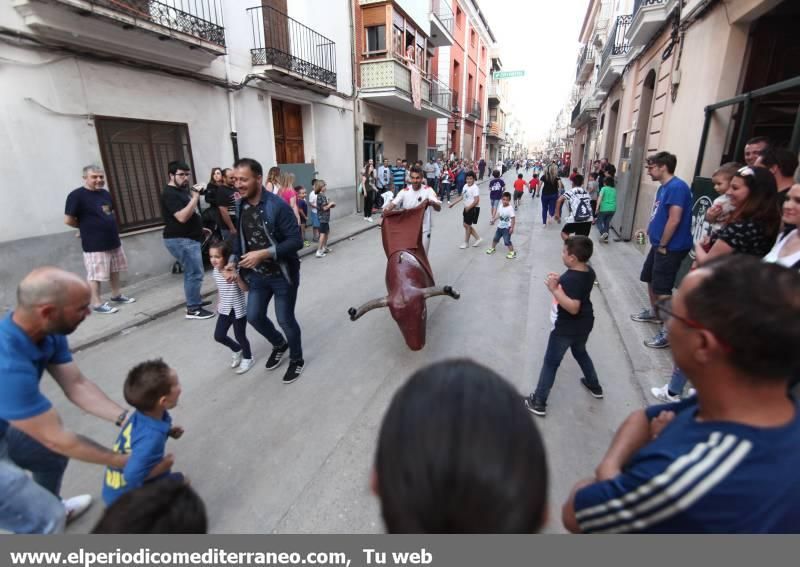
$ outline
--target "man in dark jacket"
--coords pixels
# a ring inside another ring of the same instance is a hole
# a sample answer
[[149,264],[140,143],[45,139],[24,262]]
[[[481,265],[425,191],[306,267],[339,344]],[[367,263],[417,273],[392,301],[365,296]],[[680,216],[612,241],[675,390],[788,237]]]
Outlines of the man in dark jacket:
[[[303,240],[293,211],[281,198],[265,190],[262,185],[263,169],[259,162],[249,158],[242,158],[234,164],[237,189],[242,196],[237,209],[237,237],[234,242],[234,249],[225,271],[227,279],[233,280],[237,277],[243,277],[249,286],[247,313],[248,322],[273,345],[273,350],[266,364],[267,370],[273,370],[279,366],[286,351],[290,354],[289,366],[283,378],[285,384],[295,382],[304,369],[300,328],[295,317],[295,307],[300,274],[300,265],[297,251],[303,247]],[[276,317],[285,335],[281,334],[267,316],[269,302],[274,295]]]

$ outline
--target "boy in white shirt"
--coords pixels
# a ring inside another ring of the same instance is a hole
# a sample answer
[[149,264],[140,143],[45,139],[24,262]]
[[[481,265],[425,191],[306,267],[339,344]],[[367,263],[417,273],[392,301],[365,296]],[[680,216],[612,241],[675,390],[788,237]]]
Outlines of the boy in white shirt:
[[480,202],[479,189],[475,182],[475,173],[469,170],[466,175],[466,184],[461,195],[448,206],[451,208],[457,203],[462,200],[464,201],[463,224],[465,231],[465,242],[460,245],[460,249],[466,249],[469,245],[470,236],[474,237],[475,241],[471,246],[476,247],[480,245],[482,240],[475,229],[473,225],[477,224],[480,210],[479,204]]
[[[441,211],[441,203],[433,189],[423,184],[423,172],[421,168],[417,166],[413,166],[410,171],[410,180],[411,184],[409,188],[399,191],[398,193],[384,210],[388,212],[396,208],[405,209],[411,209],[422,205],[427,201],[431,203],[431,207],[438,211]],[[423,245],[427,256],[429,250],[432,224],[430,207],[427,208],[424,217],[422,231]]]
[[502,237],[505,244],[509,251],[505,258],[512,259],[517,257],[511,239],[515,226],[515,213],[514,208],[511,204],[511,194],[504,191],[500,205],[496,210],[491,221],[498,223],[491,247],[485,251],[488,254],[492,254],[496,251],[496,247]]

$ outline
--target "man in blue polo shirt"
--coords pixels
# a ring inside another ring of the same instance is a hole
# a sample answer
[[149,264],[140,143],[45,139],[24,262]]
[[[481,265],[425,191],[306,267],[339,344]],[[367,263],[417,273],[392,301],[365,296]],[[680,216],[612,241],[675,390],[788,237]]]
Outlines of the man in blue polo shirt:
[[121,425],[128,412],[111,400],[93,383],[85,378],[73,360],[65,336],[74,331],[90,312],[91,291],[87,282],[75,275],[56,268],[44,267],[33,271],[24,278],[17,290],[17,308],[0,321],[0,453],[0,529],[17,533],[56,533],[62,531],[65,524],[85,511],[92,502],[88,494],[62,501],[59,497],[61,483],[69,458],[117,467],[124,466],[127,456],[114,453],[91,440],[66,430],[51,403],[41,392],[40,381],[45,369],[54,378],[69,400],[85,412]]
[[592,479],[577,484],[563,510],[564,527],[573,532],[612,533],[800,533],[800,443],[800,405],[787,393],[790,377],[800,365],[800,273],[746,256],[728,257],[688,273],[673,301],[656,304],[657,313],[668,323],[675,363],[684,371],[698,390],[695,397],[634,412],[619,429]]
[[[661,151],[647,158],[647,170],[652,180],[660,183],[654,201],[648,232],[651,247],[642,269],[640,280],[648,284],[650,306],[639,313],[631,315],[632,320],[639,322],[654,323],[662,323],[654,313],[655,302],[671,296],[682,263],[693,246],[692,225],[692,193],[690,187],[681,179],[674,176],[678,158],[672,154]],[[659,349],[669,347],[669,338],[663,326],[652,339],[644,341],[645,346]]]

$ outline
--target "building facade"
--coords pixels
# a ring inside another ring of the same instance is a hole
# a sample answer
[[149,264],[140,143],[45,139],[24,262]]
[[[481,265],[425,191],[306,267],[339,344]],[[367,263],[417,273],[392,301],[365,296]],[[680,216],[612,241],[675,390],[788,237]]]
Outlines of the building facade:
[[322,11],[314,0],[161,0],[18,0],[0,3],[0,14],[5,30],[0,35],[3,129],[16,134],[2,138],[2,173],[11,180],[25,171],[34,175],[21,182],[23,193],[1,212],[0,249],[6,268],[0,269],[0,306],[10,307],[18,278],[37,265],[54,264],[82,274],[81,247],[74,230],[63,225],[64,200],[69,191],[81,185],[81,167],[96,162],[104,167],[130,265],[128,282],[167,272],[173,261],[161,243],[160,190],[167,181],[167,163],[178,158],[191,164],[194,182],[206,182],[213,166],[229,166],[237,156],[255,157],[267,168],[275,164],[297,173],[299,183],[309,184],[315,173],[326,180],[344,215],[356,209],[356,183],[351,31],[348,0],[331,0]]
[[494,78],[494,73],[502,71],[502,62],[498,51],[495,47],[491,52],[491,71],[488,89],[488,117],[486,133],[486,160],[495,163],[505,158],[504,150],[506,146],[505,136],[508,107],[508,84],[506,80]]
[[[576,127],[573,151],[583,168],[592,160],[606,157],[618,168],[618,211],[612,226],[624,240],[646,227],[657,187],[646,174],[645,158],[660,149],[673,153],[679,158],[676,174],[694,187],[696,216],[702,218],[703,194],[710,189],[710,175],[722,162],[743,161],[744,142],[752,136],[767,136],[776,145],[800,149],[800,125],[797,120],[800,103],[800,70],[797,65],[800,48],[794,30],[800,20],[800,3],[790,0],[739,0],[733,3],[714,0],[637,0],[614,2],[591,0],[581,35],[582,49],[594,48],[591,66],[579,59],[577,87],[584,89],[573,110],[572,125]],[[590,78],[581,83],[582,64],[589,68]]]

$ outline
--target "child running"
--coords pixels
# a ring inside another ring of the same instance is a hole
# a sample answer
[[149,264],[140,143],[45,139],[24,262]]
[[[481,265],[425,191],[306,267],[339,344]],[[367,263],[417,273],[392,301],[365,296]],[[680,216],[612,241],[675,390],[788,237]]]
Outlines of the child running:
[[[495,220],[495,214],[505,190],[505,181],[500,176],[500,172],[495,171],[489,186],[490,192],[491,211],[490,216],[490,225],[494,224]],[[518,177],[522,177],[521,173]]]
[[[246,334],[247,320],[246,315],[247,311],[245,293],[248,287],[243,278],[236,278],[236,282],[227,281],[223,272],[225,267],[228,263],[231,252],[231,245],[227,241],[211,243],[209,250],[210,262],[213,268],[213,277],[218,289],[218,303],[217,307],[218,315],[214,338],[217,342],[230,348],[232,352],[231,368],[236,370],[236,374],[242,374],[250,370],[255,363]],[[227,333],[233,325],[236,340],[229,338]]]
[[183,474],[170,472],[174,461],[173,455],[165,453],[167,438],[179,439],[185,431],[180,427],[173,427],[168,410],[176,408],[181,392],[181,388],[177,373],[159,358],[139,364],[129,372],[124,385],[124,399],[136,410],[122,428],[113,447],[114,452],[130,455],[123,469],[106,467],[102,495],[105,504],[109,506],[121,496],[152,481],[167,478],[184,481]]
[[521,199],[524,193],[524,190],[527,185],[528,184],[524,181],[523,174],[518,174],[518,178],[514,181],[514,210],[517,210]]
[[590,237],[575,235],[567,238],[562,251],[562,260],[567,269],[561,276],[551,272],[546,276],[545,285],[552,294],[554,299],[551,317],[553,324],[538,382],[535,391],[526,398],[524,402],[529,411],[543,418],[546,414],[547,399],[554,383],[557,370],[567,350],[571,351],[585,376],[579,380],[594,398],[603,398],[603,390],[600,384],[592,361],[586,349],[586,344],[594,322],[594,316],[590,295],[594,285],[595,273],[588,263],[593,251],[593,245]]
[[539,196],[538,187],[540,182],[539,178],[539,174],[534,173],[529,183],[529,191],[534,199]]
[[502,197],[501,203],[495,214],[496,219],[498,223],[494,238],[491,246],[485,253],[492,254],[496,251],[496,247],[500,240],[502,238],[509,251],[506,256],[507,259],[512,259],[517,257],[511,239],[515,226],[515,208],[510,205],[511,197],[510,192],[505,192]]
[[326,181],[317,179],[314,183],[314,191],[317,197],[317,206],[319,221],[319,231],[320,235],[318,249],[316,253],[317,258],[325,257],[331,250],[327,247],[327,243],[329,236],[330,210],[336,206],[335,202],[328,200],[325,194],[327,188]]
[[617,194],[615,186],[615,179],[611,176],[604,177],[604,185],[599,194],[599,198],[596,205],[596,212],[595,221],[598,229],[601,235],[601,242],[608,243],[610,226],[611,221],[616,212],[617,200]]

